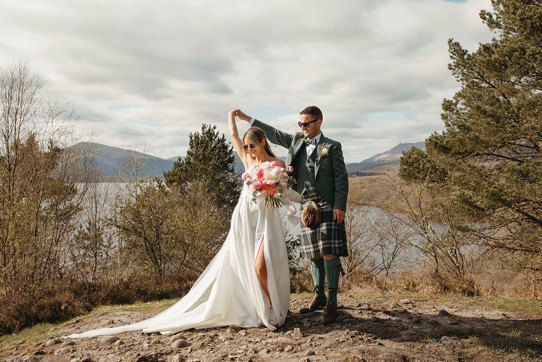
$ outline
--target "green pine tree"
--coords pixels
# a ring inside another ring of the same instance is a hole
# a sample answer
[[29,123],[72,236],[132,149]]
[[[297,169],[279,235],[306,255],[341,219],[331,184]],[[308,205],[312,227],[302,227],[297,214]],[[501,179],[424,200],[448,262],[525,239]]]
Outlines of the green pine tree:
[[203,184],[211,195],[214,195],[218,206],[228,206],[232,211],[237,202],[240,192],[241,181],[234,169],[234,161],[233,148],[226,140],[224,135],[220,135],[215,126],[203,124],[200,132],[191,133],[189,137],[189,148],[185,158],[180,157],[174,164],[173,169],[163,174],[169,187],[178,187],[181,192],[187,192],[194,183],[199,183]]
[[481,44],[475,52],[470,53],[452,39],[448,42],[451,61],[449,68],[463,87],[452,98],[444,100],[442,118],[445,125],[445,132],[432,134],[426,141],[426,152],[415,149],[406,152],[401,159],[400,176],[405,180],[429,182],[451,197],[465,214],[479,224],[484,223],[492,226],[491,232],[480,235],[490,246],[510,251],[523,256],[524,265],[541,272],[542,238],[542,5],[541,1],[513,0],[492,0],[493,12],[482,11],[479,16],[497,36],[488,44]]

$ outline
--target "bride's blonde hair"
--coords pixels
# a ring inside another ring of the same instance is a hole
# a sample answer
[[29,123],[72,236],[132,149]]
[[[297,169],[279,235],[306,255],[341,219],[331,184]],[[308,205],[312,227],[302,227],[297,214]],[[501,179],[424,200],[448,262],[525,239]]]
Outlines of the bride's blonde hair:
[[265,135],[265,132],[260,128],[255,126],[251,126],[244,135],[242,141],[243,139],[243,144],[244,143],[246,139],[247,139],[252,142],[256,145],[261,145],[261,140],[264,139],[266,140],[265,144],[264,149],[267,153],[269,155],[276,158],[275,154],[274,154],[269,145],[269,143]]

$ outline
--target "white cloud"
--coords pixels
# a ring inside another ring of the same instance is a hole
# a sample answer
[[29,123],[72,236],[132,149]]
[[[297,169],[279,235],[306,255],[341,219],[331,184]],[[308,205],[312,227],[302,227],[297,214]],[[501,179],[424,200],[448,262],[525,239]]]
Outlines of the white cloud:
[[[47,91],[57,98],[72,102],[79,117],[78,130],[82,139],[92,136],[94,141],[120,147],[144,147],[147,152],[164,158],[186,152],[189,133],[199,130],[202,122],[217,124],[221,131],[227,132],[226,116],[229,109],[236,107],[263,112],[252,116],[264,119],[291,133],[297,131],[298,111],[310,104],[318,105],[324,112],[324,133],[342,142],[347,162],[357,162],[401,142],[418,141],[442,127],[440,107],[443,98],[452,96],[458,86],[448,70],[447,38],[453,37],[471,50],[490,38],[490,33],[477,16],[480,9],[490,9],[490,0],[475,0],[459,3],[440,1],[394,0],[346,1],[200,1],[43,1],[3,1],[0,19],[0,66],[24,59],[48,81]],[[374,112],[390,112],[406,116],[373,123],[367,121]],[[276,113],[291,115],[277,118]]]

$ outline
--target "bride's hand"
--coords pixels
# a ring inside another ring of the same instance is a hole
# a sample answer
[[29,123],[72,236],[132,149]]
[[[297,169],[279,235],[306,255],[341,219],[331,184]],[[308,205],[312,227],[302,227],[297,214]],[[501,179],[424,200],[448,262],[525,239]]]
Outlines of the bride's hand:
[[231,119],[234,120],[237,115],[237,114],[239,111],[238,109],[234,109],[230,111],[229,111],[228,115],[230,120]]

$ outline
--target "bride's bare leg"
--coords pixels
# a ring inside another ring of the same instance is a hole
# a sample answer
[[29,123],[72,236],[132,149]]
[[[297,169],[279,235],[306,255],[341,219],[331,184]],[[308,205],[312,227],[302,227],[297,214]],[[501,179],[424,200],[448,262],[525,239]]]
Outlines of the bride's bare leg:
[[265,262],[264,251],[264,240],[262,239],[258,252],[256,259],[255,266],[256,273],[259,280],[262,288],[264,292],[270,301],[270,296],[267,285],[267,270]]

